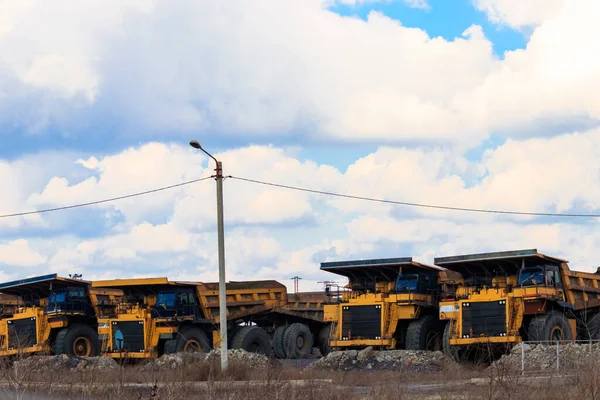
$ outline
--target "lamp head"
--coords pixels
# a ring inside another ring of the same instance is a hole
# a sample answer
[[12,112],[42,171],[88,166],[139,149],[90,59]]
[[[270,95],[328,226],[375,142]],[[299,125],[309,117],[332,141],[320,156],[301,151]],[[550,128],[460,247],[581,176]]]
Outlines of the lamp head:
[[197,141],[196,140],[192,140],[188,143],[191,144],[189,145],[196,149],[202,149],[202,148],[201,144]]

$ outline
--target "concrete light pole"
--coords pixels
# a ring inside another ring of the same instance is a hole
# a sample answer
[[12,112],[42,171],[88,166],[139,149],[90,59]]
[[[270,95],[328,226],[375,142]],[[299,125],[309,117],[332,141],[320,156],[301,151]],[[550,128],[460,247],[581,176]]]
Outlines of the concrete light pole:
[[225,261],[224,242],[223,202],[223,182],[222,163],[205,150],[197,140],[191,140],[190,145],[194,148],[202,151],[215,161],[216,167],[217,200],[217,214],[218,236],[218,251],[219,273],[219,314],[220,336],[221,360],[221,367],[222,371],[226,371],[228,367],[227,346],[228,348],[227,337],[226,299]]

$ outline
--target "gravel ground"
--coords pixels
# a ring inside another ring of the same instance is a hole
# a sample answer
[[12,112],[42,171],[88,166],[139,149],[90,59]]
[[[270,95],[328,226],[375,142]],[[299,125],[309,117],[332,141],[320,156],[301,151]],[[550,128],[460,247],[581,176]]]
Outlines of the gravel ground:
[[12,369],[41,371],[54,370],[73,370],[71,369],[79,370],[88,369],[107,370],[120,368],[118,364],[113,358],[103,357],[73,357],[65,355],[51,356],[36,356],[34,355],[14,362]]
[[[214,349],[208,353],[186,353],[166,354],[154,360],[148,360],[142,367],[143,370],[153,370],[176,369],[186,365],[201,363],[219,362],[221,355],[220,349]],[[237,349],[230,349],[228,352],[228,359],[241,362],[251,368],[260,368],[267,367],[275,361],[261,354],[251,353]]]
[[359,351],[355,350],[339,351],[333,352],[321,359],[310,365],[310,368],[337,370],[382,370],[401,371],[424,372],[436,372],[441,371],[454,363],[441,352],[423,351],[397,350],[374,351],[371,346]]

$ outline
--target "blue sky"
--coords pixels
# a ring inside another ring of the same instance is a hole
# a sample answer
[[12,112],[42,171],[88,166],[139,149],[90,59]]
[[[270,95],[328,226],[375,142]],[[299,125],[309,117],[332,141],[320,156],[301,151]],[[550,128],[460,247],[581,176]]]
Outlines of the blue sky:
[[424,29],[432,37],[440,36],[448,40],[460,37],[465,30],[473,24],[480,25],[487,36],[493,44],[493,49],[497,56],[503,58],[505,51],[525,48],[527,42],[523,32],[491,23],[485,13],[476,9],[471,0],[428,0],[429,9],[412,8],[402,2],[366,3],[356,5],[336,4],[329,9],[344,16],[355,16],[365,19],[371,11],[376,11],[398,20],[405,26]]
[[[585,0],[577,7],[565,1],[463,0],[428,0],[426,8],[409,7],[418,0],[339,2],[326,8],[321,0],[266,1],[256,4],[233,0],[227,8],[212,2],[167,2],[73,3],[68,20],[60,9],[42,0],[28,4],[13,3],[3,10],[7,22],[0,28],[0,177],[5,189],[0,199],[0,214],[67,205],[143,191],[212,174],[213,166],[205,156],[187,146],[190,139],[197,139],[223,162],[226,174],[339,193],[417,203],[535,212],[600,212],[600,176],[597,172],[600,109],[595,99],[599,46],[595,41],[597,3]],[[434,256],[512,248],[536,247],[569,259],[583,268],[597,264],[595,250],[600,241],[592,218],[563,219],[495,216],[414,208],[340,199],[228,180],[225,184],[228,268],[232,279],[283,279],[302,274],[301,286],[308,290],[327,277],[318,271],[319,262],[352,258],[412,256],[423,262],[432,262]],[[161,274],[180,279],[215,280],[216,250],[214,181],[206,181],[170,191],[96,206],[29,217],[0,220],[0,279],[52,270],[62,273],[80,271],[90,278]]]

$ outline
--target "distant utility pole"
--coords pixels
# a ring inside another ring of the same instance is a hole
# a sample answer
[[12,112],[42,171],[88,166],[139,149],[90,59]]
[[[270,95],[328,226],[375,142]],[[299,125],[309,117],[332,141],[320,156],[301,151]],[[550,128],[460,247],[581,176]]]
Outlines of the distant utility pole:
[[298,292],[298,283],[299,279],[303,279],[301,277],[297,276],[290,278],[294,280],[294,293],[297,294]]

